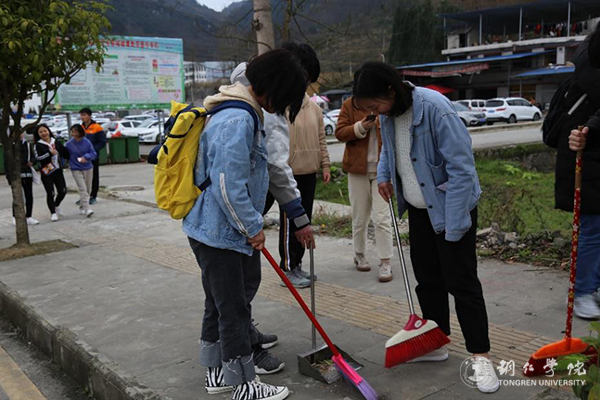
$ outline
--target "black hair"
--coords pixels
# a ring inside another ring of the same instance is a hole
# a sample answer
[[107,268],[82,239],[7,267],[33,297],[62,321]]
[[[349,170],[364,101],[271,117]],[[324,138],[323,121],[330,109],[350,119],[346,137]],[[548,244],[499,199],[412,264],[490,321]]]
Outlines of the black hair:
[[81,114],[87,114],[91,116],[92,114],[92,112],[90,108],[84,107],[86,108],[82,108],[79,112]]
[[77,131],[79,137],[85,137],[86,133],[85,130],[81,124],[75,124],[69,129],[72,130]]
[[41,127],[43,127],[47,129],[51,138],[54,138],[54,136],[51,130],[47,124],[43,124],[43,123],[36,126],[33,132],[34,140],[35,144],[36,143],[41,139],[38,132]]
[[600,23],[597,24],[595,31],[591,35],[589,41],[588,50],[588,54],[590,65],[594,68],[600,68]]
[[265,96],[266,103],[280,115],[284,116],[289,106],[289,121],[293,123],[301,108],[308,83],[308,76],[299,59],[294,53],[283,49],[277,49],[265,53],[253,59],[247,66],[246,75],[256,96]]
[[395,93],[394,104],[389,114],[393,116],[397,116],[402,114],[412,106],[412,93],[413,87],[404,81],[399,73],[395,68],[388,64],[380,62],[367,62],[360,67],[354,75],[352,105],[356,108],[359,108],[356,102],[357,99],[366,98],[387,98],[391,88]]
[[316,53],[313,48],[309,45],[304,43],[290,42],[284,42],[281,46],[281,48],[292,52],[299,58],[303,66],[307,72],[310,82],[314,83],[318,80],[320,73],[321,69],[319,60]]

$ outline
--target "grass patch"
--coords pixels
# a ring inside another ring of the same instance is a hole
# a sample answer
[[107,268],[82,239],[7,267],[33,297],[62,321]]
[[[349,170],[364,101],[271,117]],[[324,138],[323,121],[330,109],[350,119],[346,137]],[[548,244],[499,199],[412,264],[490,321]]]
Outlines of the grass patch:
[[5,261],[14,260],[27,257],[52,253],[70,249],[72,248],[76,248],[77,246],[71,243],[65,242],[61,240],[51,240],[53,241],[48,241],[33,243],[29,246],[20,246],[14,245],[8,248],[0,249],[0,262]]
[[[491,256],[511,261],[527,262],[552,266],[564,265],[569,256],[572,214],[554,209],[554,172],[532,172],[525,169],[521,160],[533,153],[547,152],[547,148],[538,146],[517,146],[517,148],[507,149],[491,154],[477,154],[476,159],[476,166],[483,192],[478,208],[479,212],[479,227],[484,228],[496,223],[502,232],[516,232],[527,247],[516,249],[503,248],[500,252],[487,249],[478,249],[480,256]],[[332,181],[326,186],[318,179],[315,199],[349,205],[348,188],[348,176],[342,171],[340,163],[332,166]],[[321,226],[320,233],[338,237],[351,237],[351,218],[324,214],[315,216],[315,224]],[[557,237],[562,237],[565,241],[564,245],[557,246],[552,244]]]
[[312,222],[313,226],[318,226],[319,230],[318,233],[324,235],[342,238],[352,238],[352,218],[349,216],[340,216],[334,213],[320,212],[312,216]]
[[[554,209],[554,173],[540,173],[527,171],[516,161],[507,161],[495,158],[477,158],[476,165],[483,192],[479,205],[479,227],[488,227],[495,221],[504,232],[517,232],[521,237],[530,234],[536,234],[548,231],[553,232],[558,231],[565,237],[569,237],[571,228],[572,218],[571,214]],[[320,177],[317,183],[315,199],[348,205],[350,204],[348,193],[348,178],[339,165],[332,166],[332,181],[326,186]]]
[[554,209],[554,173],[540,173],[525,171],[518,162],[484,158],[475,161],[483,192],[479,205],[479,226],[484,227],[490,226],[493,222],[497,223],[502,231],[509,232],[516,232],[521,236],[546,232],[559,232],[564,237],[569,237],[571,229],[572,218],[571,214]]
[[317,174],[317,183],[315,195],[315,199],[346,205],[350,205],[348,186],[348,176],[342,169],[340,163],[334,163],[331,167],[331,180],[328,184],[324,184],[322,178],[322,174]]

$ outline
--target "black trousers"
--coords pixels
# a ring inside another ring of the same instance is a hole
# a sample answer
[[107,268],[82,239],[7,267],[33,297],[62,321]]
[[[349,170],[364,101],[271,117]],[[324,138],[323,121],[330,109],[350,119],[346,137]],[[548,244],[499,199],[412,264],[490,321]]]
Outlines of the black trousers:
[[[48,208],[51,214],[55,214],[55,208],[59,206],[65,197],[67,193],[67,189],[63,171],[62,169],[59,169],[49,175],[42,175],[41,179],[47,195],[46,199]],[[54,188],[56,188],[56,198],[55,193]]]
[[[280,265],[283,270],[293,270],[299,267],[305,253],[305,248],[297,239],[295,235],[297,229],[294,224],[289,221],[286,213],[280,208],[279,250],[280,258]],[[301,203],[309,219],[312,220],[312,214],[316,185],[316,173],[303,175],[293,175],[296,181],[301,195]]]
[[251,327],[251,303],[258,290],[261,279],[260,253],[255,250],[251,257],[234,251],[214,248],[205,245],[189,237],[190,244],[202,271],[202,283],[205,294],[205,308],[202,326],[201,339],[206,342],[216,343],[220,341],[222,361],[226,361],[252,354],[250,335]]
[[476,239],[477,219],[477,207],[471,212],[472,224],[471,228],[459,242],[450,242],[445,240],[445,232],[436,234],[431,224],[427,210],[419,209],[409,206],[409,236],[411,261],[417,282],[416,293],[425,319],[434,320],[445,334],[450,335],[450,315],[448,294],[452,294],[455,301],[456,312],[466,343],[467,350],[472,353],[487,353],[490,349],[487,313],[481,284],[477,275]]
[[[32,217],[33,205],[33,178],[23,178],[22,176],[21,180],[25,201],[26,218]],[[8,184],[11,185],[11,181],[8,177],[8,173],[6,174],[7,178]],[[14,218],[15,213],[14,208],[12,213]]]
[[99,189],[99,161],[97,157],[96,159],[92,161],[93,168],[93,172],[92,189],[90,194],[90,198],[96,199]]

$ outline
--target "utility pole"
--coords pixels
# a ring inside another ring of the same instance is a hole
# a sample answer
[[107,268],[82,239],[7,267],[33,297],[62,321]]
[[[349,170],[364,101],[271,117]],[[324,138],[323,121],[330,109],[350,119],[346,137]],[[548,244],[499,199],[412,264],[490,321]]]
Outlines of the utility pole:
[[254,19],[252,25],[255,32],[258,46],[258,55],[262,54],[275,48],[275,41],[272,18],[270,0],[254,0]]

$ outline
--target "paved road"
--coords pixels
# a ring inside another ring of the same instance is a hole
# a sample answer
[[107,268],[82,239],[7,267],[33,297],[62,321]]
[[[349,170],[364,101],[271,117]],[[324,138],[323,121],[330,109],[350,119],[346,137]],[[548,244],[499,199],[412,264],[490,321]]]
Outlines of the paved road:
[[[481,149],[502,147],[517,144],[542,143],[542,136],[540,128],[534,129],[525,129],[503,130],[487,133],[472,134],[473,144],[473,149]],[[343,157],[344,147],[342,143],[329,144],[330,162],[341,162]],[[140,154],[147,155],[154,145],[140,145]]]
[[46,357],[36,349],[27,345],[17,338],[17,333],[4,321],[0,319],[0,400],[85,400],[89,399],[74,382],[69,379]]

